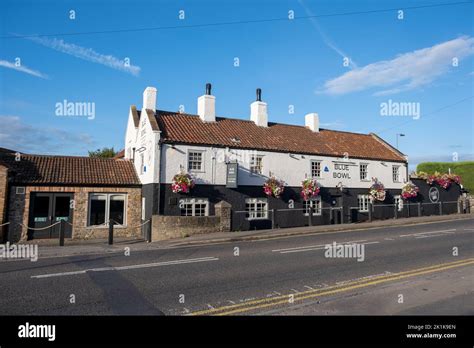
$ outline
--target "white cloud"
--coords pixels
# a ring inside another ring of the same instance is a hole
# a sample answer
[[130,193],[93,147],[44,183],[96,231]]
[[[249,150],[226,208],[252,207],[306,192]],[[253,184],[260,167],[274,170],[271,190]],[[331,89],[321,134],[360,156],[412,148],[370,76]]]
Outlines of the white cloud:
[[106,55],[96,52],[91,48],[87,48],[73,44],[67,43],[60,39],[53,38],[53,39],[42,37],[29,37],[28,39],[34,42],[63,53],[91,62],[104,65],[110,68],[129,73],[138,77],[141,67],[130,64],[126,64],[125,60],[121,60],[111,55]]
[[17,151],[29,153],[44,154],[63,154],[65,151],[73,154],[82,154],[95,145],[95,142],[90,135],[83,133],[73,133],[54,127],[45,128],[29,125],[23,122],[20,117],[8,115],[0,115],[0,124],[4,125],[0,130],[0,147],[8,148]]
[[316,93],[335,95],[339,95],[376,88],[383,88],[373,94],[380,95],[392,94],[415,89],[429,84],[437,78],[449,71],[453,66],[453,58],[457,58],[460,61],[474,53],[474,38],[467,36],[463,36],[456,39],[448,41],[426,48],[402,54],[391,60],[381,61],[377,62],[349,71],[338,77],[325,82],[324,87]]
[[38,77],[45,79],[48,79],[48,76],[36,70],[34,70],[22,65],[19,66],[12,62],[11,62],[4,60],[0,60],[0,66],[2,66],[6,68],[12,69],[29,74],[30,75]]

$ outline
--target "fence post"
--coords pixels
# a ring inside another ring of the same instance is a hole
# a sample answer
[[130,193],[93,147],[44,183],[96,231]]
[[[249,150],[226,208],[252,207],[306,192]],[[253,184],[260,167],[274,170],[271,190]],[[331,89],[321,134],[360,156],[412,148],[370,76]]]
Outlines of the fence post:
[[439,215],[442,215],[442,203],[440,200],[439,205]]
[[312,226],[312,209],[313,209],[311,205],[312,204],[309,204],[308,213],[308,222],[309,226]]
[[372,204],[370,201],[368,204],[368,217],[370,223],[372,220]]
[[113,244],[113,233],[114,225],[114,221],[113,219],[109,219],[109,231],[108,240],[108,244],[111,245]]
[[146,240],[149,244],[151,242],[152,238],[152,232],[151,234],[152,228],[152,221],[150,216],[149,223],[146,223],[145,227],[146,229]]
[[418,207],[418,217],[421,217],[421,202],[419,202],[417,203]]
[[394,205],[394,219],[397,219],[398,218],[397,214],[398,216],[397,212],[398,208],[396,202]]
[[275,209],[271,209],[271,213],[272,217],[271,221],[272,223],[272,229],[276,228],[275,227]]
[[343,207],[339,208],[341,209],[341,224],[344,224],[344,208]]
[[64,246],[65,228],[65,221],[61,219],[60,221],[59,228],[59,246]]

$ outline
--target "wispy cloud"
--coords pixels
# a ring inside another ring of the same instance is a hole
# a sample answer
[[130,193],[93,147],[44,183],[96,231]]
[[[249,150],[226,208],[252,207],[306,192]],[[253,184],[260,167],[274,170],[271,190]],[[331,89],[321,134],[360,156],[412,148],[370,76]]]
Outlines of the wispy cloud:
[[393,94],[418,88],[429,84],[452,68],[453,57],[460,61],[474,53],[474,39],[468,36],[463,36],[456,39],[444,42],[433,46],[402,54],[391,60],[377,62],[349,71],[338,77],[330,80],[325,83],[323,88],[316,92],[334,95],[339,95],[376,88],[383,88],[373,94],[378,96],[382,95]]
[[16,65],[15,63],[4,60],[0,60],[0,66],[7,68],[16,70],[33,76],[45,79],[48,79],[48,76],[36,70],[31,69],[23,65]]
[[99,53],[90,48],[86,48],[78,45],[65,42],[61,39],[41,37],[29,37],[28,39],[36,43],[63,53],[88,61],[106,66],[110,68],[129,73],[135,76],[139,75],[141,68],[131,64],[127,64],[126,60],[121,60],[111,55],[107,55]]
[[339,55],[343,58],[349,58],[349,66],[352,68],[357,68],[357,64],[351,59],[347,55],[344,51],[337,46],[322,29],[311,10],[304,4],[303,0],[299,0],[300,5],[302,6],[306,13],[310,17],[309,19],[314,28],[316,29],[326,45],[333,50]]
[[70,132],[57,128],[49,127],[45,128],[29,125],[23,122],[19,116],[0,115],[0,123],[6,127],[0,127],[0,147],[8,148],[17,151],[29,153],[46,154],[63,154],[66,152],[77,155],[86,153],[87,150],[95,146],[95,142],[89,134]]

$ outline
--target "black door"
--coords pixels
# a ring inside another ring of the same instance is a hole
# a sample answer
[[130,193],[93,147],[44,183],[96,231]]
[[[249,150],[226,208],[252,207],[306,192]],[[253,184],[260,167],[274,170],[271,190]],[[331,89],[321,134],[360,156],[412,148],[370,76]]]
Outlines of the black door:
[[[64,219],[63,227],[65,231],[65,237],[69,239],[72,235],[72,205],[73,193],[31,193],[30,220],[29,226],[35,228],[28,231],[28,239],[53,238],[59,238],[60,224],[54,225],[56,223]],[[51,225],[53,227],[46,228]]]

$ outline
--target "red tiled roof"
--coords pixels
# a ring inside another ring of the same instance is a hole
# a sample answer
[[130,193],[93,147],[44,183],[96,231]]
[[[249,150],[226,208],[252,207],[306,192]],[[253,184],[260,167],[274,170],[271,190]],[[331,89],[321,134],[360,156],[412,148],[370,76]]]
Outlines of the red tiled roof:
[[9,168],[12,183],[21,184],[42,184],[65,185],[89,185],[124,186],[141,185],[137,176],[132,162],[125,160],[68,156],[54,156],[32,155],[24,154],[20,156],[20,161],[15,161],[15,154],[0,154],[0,163]]
[[269,122],[267,127],[259,127],[252,121],[246,120],[216,117],[216,122],[203,122],[199,116],[162,111],[157,111],[155,116],[162,135],[162,142],[167,143],[180,143],[219,146],[237,148],[319,155],[343,157],[346,152],[349,157],[356,158],[407,162],[403,154],[374,134],[362,134],[322,129],[318,132],[312,132],[309,128],[302,126],[273,123]]

